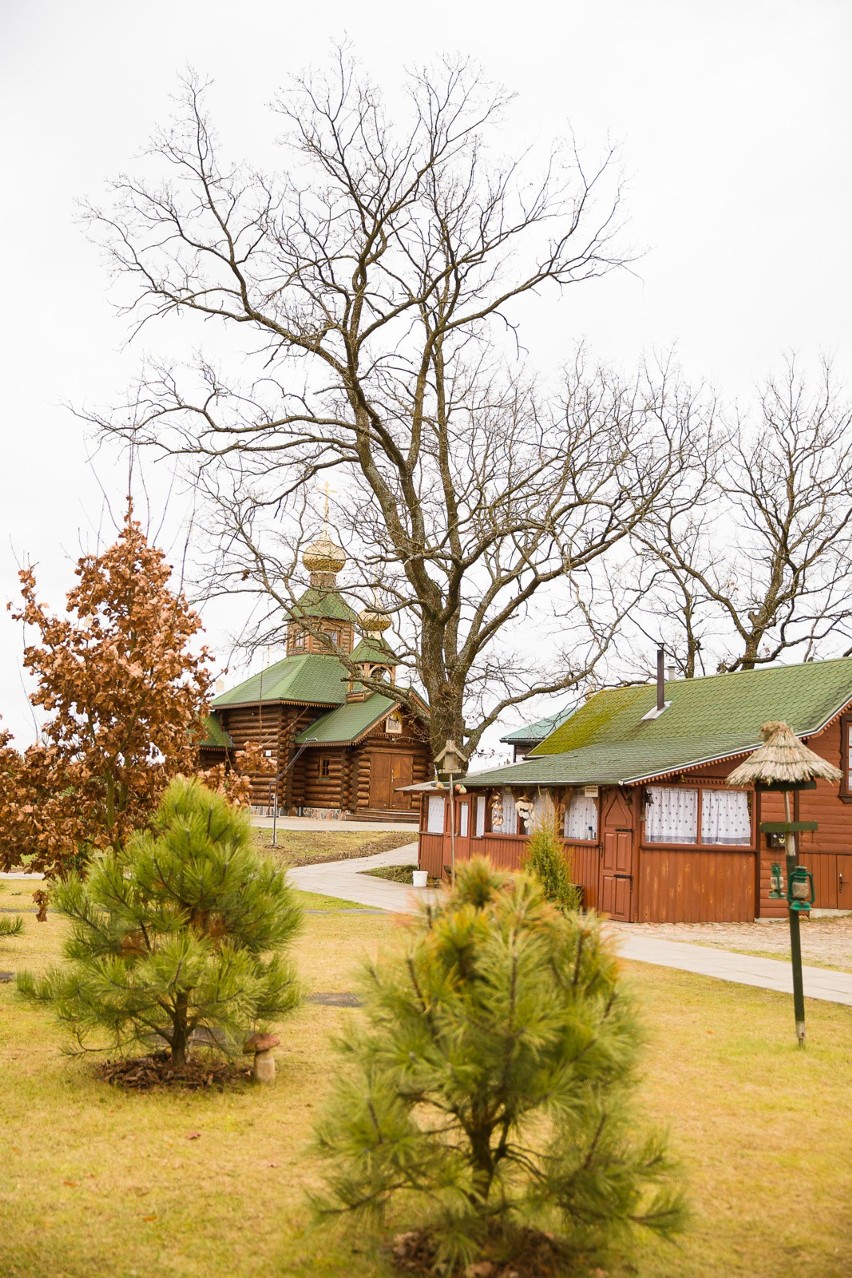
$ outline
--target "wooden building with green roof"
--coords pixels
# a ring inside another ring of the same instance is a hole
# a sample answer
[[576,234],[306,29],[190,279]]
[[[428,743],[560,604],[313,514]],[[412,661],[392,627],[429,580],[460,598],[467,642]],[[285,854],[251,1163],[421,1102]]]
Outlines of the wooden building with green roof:
[[337,575],[347,561],[344,552],[326,534],[304,551],[303,562],[310,573],[310,584],[296,603],[287,622],[284,657],[216,697],[200,755],[203,768],[229,759],[249,741],[258,743],[268,761],[269,773],[252,777],[252,806],[269,814],[277,801],[281,813],[416,820],[420,797],[402,789],[432,776],[431,756],[423,720],[391,696],[365,689],[358,675],[395,686],[396,658],[383,636],[390,620],[371,609],[358,616],[337,588]]
[[[814,873],[817,908],[852,909],[852,658],[826,661],[600,691],[564,718],[521,762],[465,777],[465,793],[456,800],[456,857],[487,854],[497,865],[519,867],[535,819],[552,813],[588,905],[619,920],[649,922],[749,921],[782,914],[787,905],[769,897],[770,865],[780,857],[775,835],[760,833],[760,823],[783,821],[783,796],[729,788],[724,781],[741,759],[760,744],[762,723],[784,720],[811,749],[842,770],[840,786],[821,781],[796,795],[795,820],[818,823],[818,829],[801,836],[800,857]],[[439,874],[449,860],[448,804],[443,793],[427,790],[422,797],[420,867]]]

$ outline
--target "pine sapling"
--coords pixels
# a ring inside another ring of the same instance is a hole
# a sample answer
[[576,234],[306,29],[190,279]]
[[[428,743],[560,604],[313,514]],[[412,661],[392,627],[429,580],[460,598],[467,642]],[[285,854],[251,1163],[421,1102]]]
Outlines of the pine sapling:
[[21,991],[51,1004],[80,1047],[109,1045],[127,1055],[133,1047],[165,1046],[175,1067],[184,1066],[195,1031],[204,1031],[204,1042],[230,1055],[242,1052],[247,1035],[292,1010],[300,1000],[293,964],[282,955],[300,926],[301,912],[283,871],[252,848],[249,815],[197,782],[178,778],[169,786],[149,830],[132,836],[125,850],[107,852],[93,860],[87,880],[73,874],[54,888],[54,906],[73,922],[64,950],[66,964],[37,980],[26,974],[18,979]]
[[617,963],[594,918],[563,913],[548,902],[533,877],[501,875],[480,858],[459,869],[457,883],[436,908],[426,907],[413,925],[405,953],[368,967],[365,978],[365,1020],[338,1048],[350,1064],[335,1081],[332,1101],[316,1132],[318,1148],[330,1164],[325,1192],[314,1201],[322,1216],[381,1215],[392,1202],[420,1228],[418,1245],[444,1273],[455,1273],[477,1260],[508,1263],[536,1253],[548,1273],[626,1246],[642,1226],[668,1238],[680,1229],[685,1210],[676,1172],[660,1135],[643,1131],[631,1103],[641,1037],[629,998],[621,986]]
[[530,838],[523,864],[524,870],[535,878],[547,900],[566,913],[578,910],[581,902],[581,891],[572,879],[572,866],[570,858],[565,852],[553,820],[544,820],[536,825]]

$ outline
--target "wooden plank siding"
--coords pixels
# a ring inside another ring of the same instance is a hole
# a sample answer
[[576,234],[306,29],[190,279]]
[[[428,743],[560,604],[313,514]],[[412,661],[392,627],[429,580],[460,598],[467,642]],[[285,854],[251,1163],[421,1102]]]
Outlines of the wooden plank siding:
[[704,850],[696,847],[682,850],[646,847],[641,848],[639,860],[637,922],[752,922],[755,916],[754,852]]

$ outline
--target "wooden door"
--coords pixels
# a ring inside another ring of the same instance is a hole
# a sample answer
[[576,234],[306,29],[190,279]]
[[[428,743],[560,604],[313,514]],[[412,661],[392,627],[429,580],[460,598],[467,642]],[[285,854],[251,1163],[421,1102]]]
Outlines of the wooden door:
[[599,910],[617,921],[630,921],[631,914],[633,857],[633,830],[616,829],[604,831],[599,894]]
[[840,853],[837,857],[837,908],[845,910],[852,910],[852,855]]
[[472,805],[469,798],[457,798],[455,802],[456,830],[456,861],[466,861],[470,859],[470,846],[472,811]]
[[370,788],[370,807],[379,810],[387,810],[392,809],[408,811],[411,805],[409,795],[398,791],[398,787],[412,784],[413,761],[410,755],[398,754],[377,750],[371,757]]

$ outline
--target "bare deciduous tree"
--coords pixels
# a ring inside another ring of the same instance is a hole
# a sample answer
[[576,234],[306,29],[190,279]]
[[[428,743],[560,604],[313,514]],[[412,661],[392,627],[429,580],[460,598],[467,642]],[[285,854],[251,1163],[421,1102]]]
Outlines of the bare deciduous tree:
[[[558,292],[624,264],[614,245],[619,197],[610,154],[589,174],[573,148],[555,147],[544,163],[501,160],[494,152],[509,97],[482,84],[468,65],[453,63],[410,78],[406,112],[386,110],[379,93],[342,53],[327,76],[303,78],[279,101],[289,168],[283,176],[254,173],[220,160],[196,82],[188,83],[183,114],[155,143],[154,157],[167,171],[159,184],[121,178],[110,209],[90,212],[131,290],[129,309],[138,323],[175,314],[213,321],[243,340],[228,378],[209,357],[192,368],[151,367],[127,411],[97,418],[103,430],[186,457],[215,517],[211,529],[221,552],[210,578],[214,588],[260,591],[276,606],[292,602],[294,528],[310,529],[312,493],[319,477],[335,471],[335,518],[354,554],[353,585],[367,603],[374,595],[395,618],[402,648],[431,704],[431,741],[436,752],[450,736],[472,749],[503,710],[532,696],[574,686],[594,669],[632,596],[622,591],[606,609],[594,601],[614,573],[603,561],[662,501],[677,510],[701,406],[664,367],[626,380],[575,358],[560,385],[539,386],[523,365],[519,333],[525,311],[547,288]],[[549,614],[551,630],[571,641],[563,663],[534,660]]]
[[852,632],[852,453],[849,448],[852,410],[827,364],[817,386],[810,385],[790,359],[781,377],[770,378],[761,389],[757,414],[739,416],[717,453],[718,469],[709,468],[691,511],[658,510],[634,537],[653,580],[644,601],[645,628],[657,626],[657,638],[666,639],[686,677],[709,670],[747,670],[792,654],[803,660],[841,654]]

